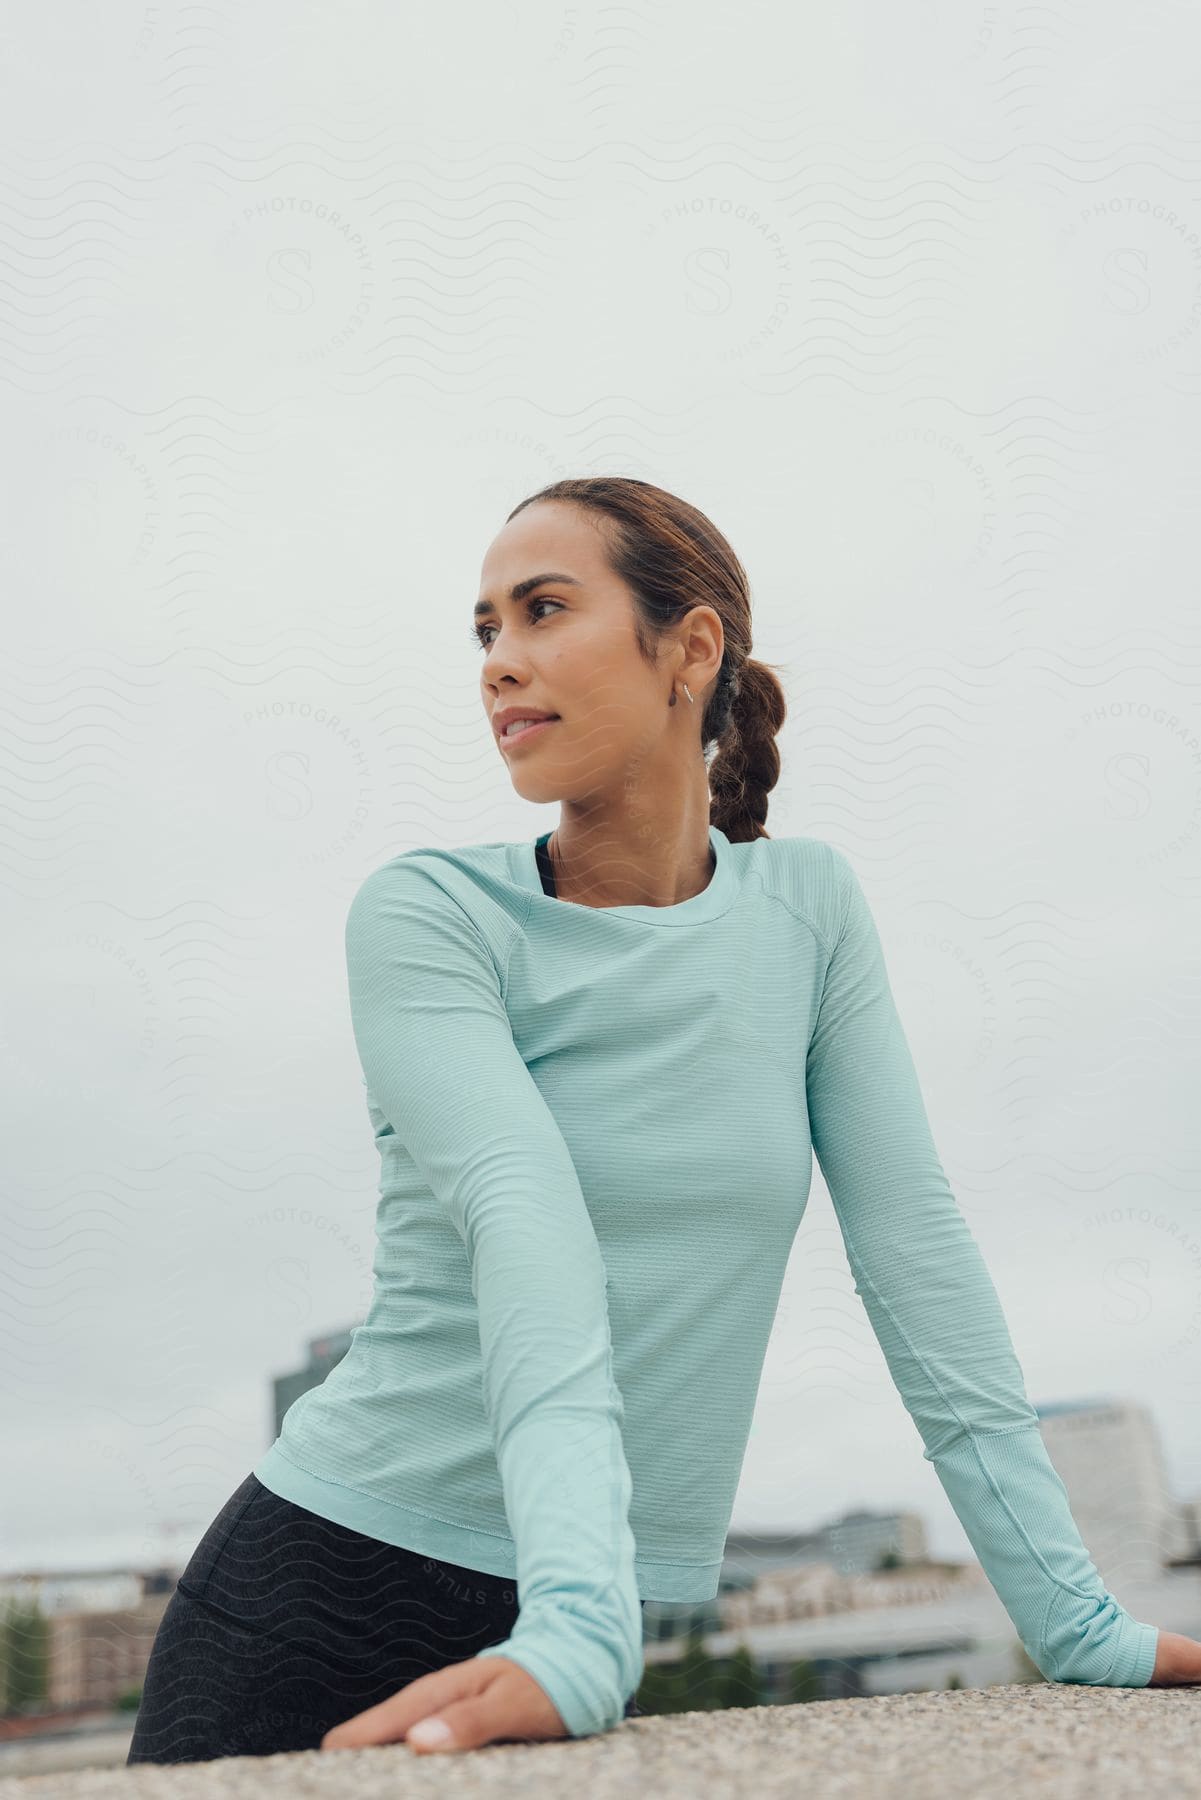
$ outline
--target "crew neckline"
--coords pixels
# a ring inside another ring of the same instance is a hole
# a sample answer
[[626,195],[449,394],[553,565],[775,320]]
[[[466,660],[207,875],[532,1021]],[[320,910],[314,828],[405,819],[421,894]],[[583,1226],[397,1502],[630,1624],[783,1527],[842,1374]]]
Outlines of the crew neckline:
[[720,828],[710,823],[709,838],[716,860],[708,885],[698,893],[680,902],[664,906],[637,904],[606,907],[594,907],[548,895],[544,890],[538,862],[538,845],[550,837],[549,831],[536,840],[524,840],[518,846],[518,872],[521,886],[531,893],[531,908],[539,901],[548,906],[569,907],[574,914],[588,914],[662,926],[693,924],[715,917],[729,907],[734,895],[736,879],[731,842]]

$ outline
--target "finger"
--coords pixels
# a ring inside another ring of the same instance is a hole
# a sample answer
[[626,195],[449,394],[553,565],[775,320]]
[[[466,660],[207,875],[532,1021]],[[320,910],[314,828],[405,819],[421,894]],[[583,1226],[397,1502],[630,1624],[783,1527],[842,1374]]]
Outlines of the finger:
[[334,1727],[323,1737],[320,1748],[324,1750],[356,1748],[402,1740],[412,1725],[462,1696],[464,1683],[463,1664],[455,1664],[418,1678],[384,1700]]
[[477,1748],[499,1739],[511,1741],[536,1741],[549,1733],[538,1728],[532,1719],[522,1723],[520,1709],[515,1709],[511,1690],[506,1696],[503,1686],[495,1685],[479,1697],[464,1698],[444,1705],[412,1726],[406,1737],[406,1744],[418,1754],[446,1754]]
[[405,1742],[410,1749],[419,1754],[451,1753],[476,1747],[491,1740],[476,1713],[480,1703],[476,1701],[458,1701],[446,1705],[415,1723],[407,1732]]

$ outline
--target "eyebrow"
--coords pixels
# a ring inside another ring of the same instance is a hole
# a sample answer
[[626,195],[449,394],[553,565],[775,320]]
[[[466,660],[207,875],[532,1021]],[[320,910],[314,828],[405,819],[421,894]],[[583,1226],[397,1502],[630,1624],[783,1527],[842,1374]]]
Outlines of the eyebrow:
[[[583,585],[578,579],[562,572],[546,572],[531,577],[514,585],[510,590],[509,599],[515,603],[520,603],[539,586],[545,583],[557,583],[578,586]],[[491,601],[479,600],[474,609],[474,618],[478,619],[495,610]]]

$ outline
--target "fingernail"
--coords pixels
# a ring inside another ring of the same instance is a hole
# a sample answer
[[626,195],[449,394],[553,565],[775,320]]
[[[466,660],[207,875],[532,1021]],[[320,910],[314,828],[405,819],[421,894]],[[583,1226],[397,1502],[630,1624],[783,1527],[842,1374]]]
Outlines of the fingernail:
[[453,1741],[453,1735],[449,1726],[442,1719],[430,1718],[415,1725],[407,1734],[407,1740],[423,1748],[436,1748],[441,1747]]

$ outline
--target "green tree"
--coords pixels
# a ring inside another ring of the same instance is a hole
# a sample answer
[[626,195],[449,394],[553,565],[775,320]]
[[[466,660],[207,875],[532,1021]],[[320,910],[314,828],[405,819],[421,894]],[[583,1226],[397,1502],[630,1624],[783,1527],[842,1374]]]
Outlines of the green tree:
[[9,1715],[30,1711],[46,1703],[48,1690],[49,1656],[49,1622],[36,1602],[26,1606],[10,1597],[0,1618],[0,1684],[3,1712]]
[[120,1712],[136,1712],[141,1705],[142,1689],[130,1689],[119,1695],[115,1702],[115,1709]]
[[695,1625],[690,1628],[685,1649],[675,1662],[648,1665],[636,1695],[640,1710],[648,1715],[725,1709],[730,1706],[752,1706],[762,1704],[760,1673],[748,1649],[741,1644],[729,1658],[715,1659],[704,1650],[702,1627]]
[[679,1686],[674,1665],[670,1663],[659,1663],[646,1667],[636,1695],[637,1702],[641,1712],[648,1715],[676,1713],[684,1709],[679,1703]]
[[721,1666],[704,1650],[703,1633],[698,1625],[689,1629],[686,1647],[677,1666],[683,1711],[713,1710],[722,1705],[721,1690],[723,1684]]
[[763,1705],[762,1683],[758,1666],[748,1647],[740,1643],[724,1664],[723,1696],[721,1704],[726,1707],[743,1708]]
[[820,1674],[814,1663],[806,1658],[793,1662],[789,1674],[787,1703],[796,1704],[822,1699],[824,1690]]
[[949,1690],[962,1689],[964,1684],[958,1673],[953,1671],[948,1676],[944,1684],[944,1689]]

